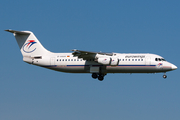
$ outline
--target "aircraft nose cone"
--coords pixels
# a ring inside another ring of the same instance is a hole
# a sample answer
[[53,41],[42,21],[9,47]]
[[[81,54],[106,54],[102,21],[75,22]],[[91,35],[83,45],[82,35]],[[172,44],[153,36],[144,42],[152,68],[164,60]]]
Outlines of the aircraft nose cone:
[[172,66],[172,70],[178,69],[177,68],[177,66],[173,65]]

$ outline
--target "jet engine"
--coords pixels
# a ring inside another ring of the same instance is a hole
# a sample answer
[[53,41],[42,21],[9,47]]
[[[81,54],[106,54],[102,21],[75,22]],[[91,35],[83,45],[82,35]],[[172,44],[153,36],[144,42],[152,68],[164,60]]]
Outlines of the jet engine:
[[103,57],[102,58],[98,58],[97,61],[99,63],[105,65],[117,66],[119,63],[119,59],[115,57],[108,57],[110,58],[106,57],[108,58]]
[[111,62],[110,65],[115,66],[117,66],[119,63],[119,59],[117,58],[111,58]]
[[109,65],[111,61],[111,58],[98,58],[97,62],[104,65]]

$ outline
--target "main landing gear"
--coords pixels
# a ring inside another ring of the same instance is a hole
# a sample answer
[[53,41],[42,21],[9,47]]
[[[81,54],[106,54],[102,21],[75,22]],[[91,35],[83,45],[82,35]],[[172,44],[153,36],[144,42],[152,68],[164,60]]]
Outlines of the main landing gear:
[[166,73],[164,73],[163,78],[166,79],[167,77]]
[[103,81],[105,74],[102,74],[92,73],[92,78],[96,79],[97,77],[99,81]]

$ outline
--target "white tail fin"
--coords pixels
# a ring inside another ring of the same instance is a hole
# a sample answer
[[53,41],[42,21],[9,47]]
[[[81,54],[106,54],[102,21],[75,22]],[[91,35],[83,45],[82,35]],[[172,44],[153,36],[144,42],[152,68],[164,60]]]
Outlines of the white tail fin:
[[12,33],[13,33],[19,46],[21,52],[24,58],[25,57],[32,57],[46,55],[44,54],[50,53],[49,51],[45,49],[35,36],[32,32],[28,31],[22,31],[8,30],[4,30]]

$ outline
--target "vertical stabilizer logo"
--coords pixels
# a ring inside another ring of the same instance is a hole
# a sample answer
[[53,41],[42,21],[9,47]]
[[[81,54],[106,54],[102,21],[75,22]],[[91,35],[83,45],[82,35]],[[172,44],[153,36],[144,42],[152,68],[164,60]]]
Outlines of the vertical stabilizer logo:
[[35,49],[34,44],[38,43],[34,41],[36,40],[28,40],[28,42],[24,44],[23,49],[24,52],[29,53],[30,53],[36,50],[36,47]]

